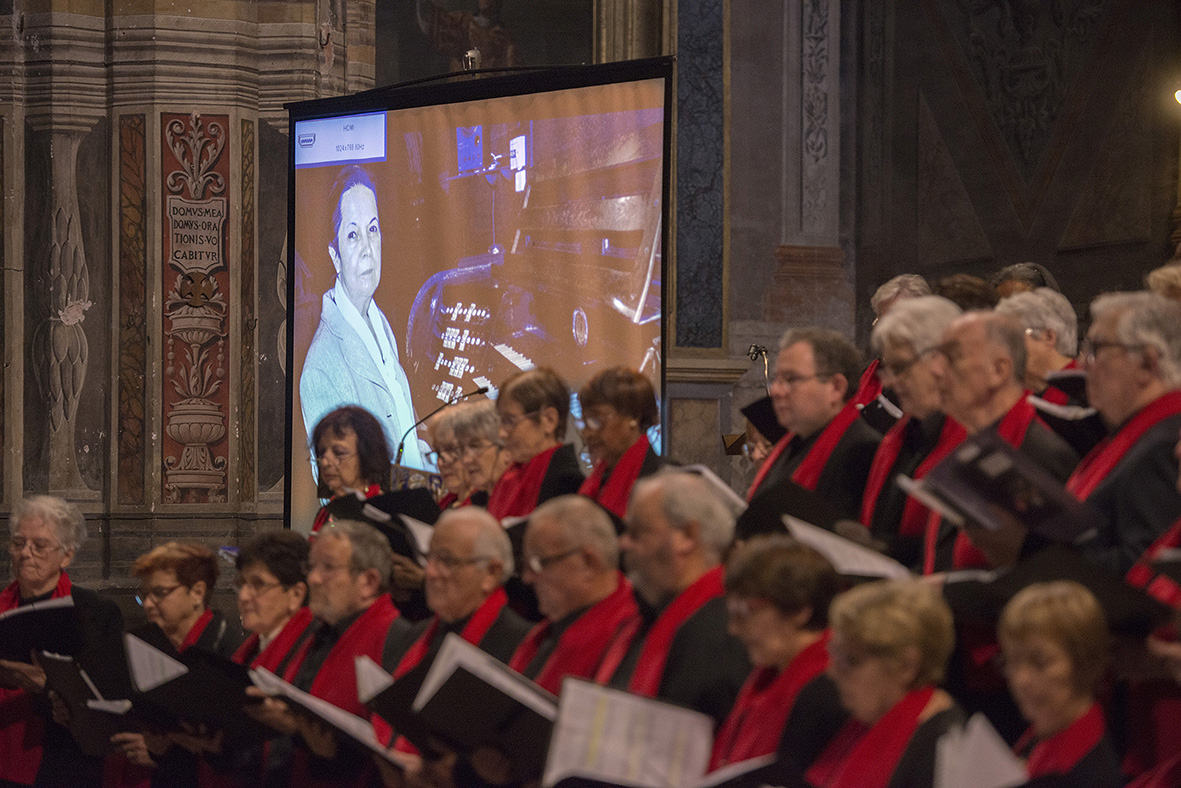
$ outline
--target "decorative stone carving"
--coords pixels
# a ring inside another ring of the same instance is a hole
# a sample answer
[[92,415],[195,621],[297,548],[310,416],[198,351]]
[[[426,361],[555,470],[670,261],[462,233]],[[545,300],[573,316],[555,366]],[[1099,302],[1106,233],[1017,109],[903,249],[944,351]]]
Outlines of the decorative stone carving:
[[145,115],[123,115],[119,121],[119,150],[118,167],[119,189],[119,249],[118,266],[119,288],[117,498],[119,504],[134,505],[144,503],[146,457],[145,452],[146,413],[145,404],[147,365],[146,277],[147,273],[146,247],[147,231],[146,194]]
[[241,336],[242,347],[240,381],[238,476],[238,488],[241,501],[254,500],[256,433],[255,373],[257,361],[255,357],[257,319],[255,309],[255,123],[244,118],[241,122],[241,193],[242,207],[240,219],[241,244],[239,301],[242,305]]
[[1074,74],[1090,54],[1095,35],[1108,3],[1104,0],[1081,0],[1071,3],[1043,3],[1012,0],[985,3],[978,0],[943,0],[957,20],[954,28],[974,76],[983,91],[988,110],[1028,181],[1031,177],[1050,138],[1066,98],[1066,90]]
[[803,157],[802,212],[805,231],[823,224],[830,197],[828,188],[827,167],[829,128],[829,16],[830,0],[805,0],[803,10],[801,67],[802,79],[802,139]]
[[75,419],[81,390],[87,373],[88,345],[83,325],[86,311],[91,307],[88,272],[82,240],[77,200],[76,173],[77,155],[82,134],[75,131],[54,131],[50,139],[51,169],[50,227],[47,272],[49,311],[43,317],[32,338],[32,359],[40,392],[48,405],[49,425],[49,492],[69,498],[94,499],[98,494],[88,488],[78,471],[74,435]]
[[[166,393],[166,433],[181,449],[179,458],[174,453],[164,457],[165,476],[164,495],[165,502],[225,502],[227,458],[224,445],[215,454],[210,447],[226,438],[225,409],[229,402],[224,387],[226,367],[225,346],[228,309],[224,292],[228,282],[224,253],[228,200],[225,195],[227,164],[220,159],[226,144],[224,115],[207,121],[194,111],[187,118],[162,115],[164,139],[173,159],[164,166],[179,165],[165,176],[165,252],[169,265],[176,274],[165,294],[166,383],[173,391]],[[183,351],[183,358],[177,359],[178,347]]]
[[843,266],[844,253],[840,247],[828,247],[784,245],[775,250],[776,268],[764,301],[764,315],[767,320],[785,323],[792,326],[817,325],[845,330],[852,319],[853,291]]

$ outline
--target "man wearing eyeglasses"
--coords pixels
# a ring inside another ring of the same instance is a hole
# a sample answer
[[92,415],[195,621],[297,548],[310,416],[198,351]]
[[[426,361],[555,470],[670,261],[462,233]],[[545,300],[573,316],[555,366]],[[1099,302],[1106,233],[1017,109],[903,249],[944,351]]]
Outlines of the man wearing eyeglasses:
[[[368,709],[358,700],[354,659],[362,654],[378,662],[391,626],[398,626],[399,614],[388,593],[394,556],[387,540],[373,526],[354,520],[331,520],[311,544],[307,579],[309,604],[317,629],[289,662],[283,678],[298,688],[358,716],[368,717]],[[335,784],[351,784],[362,777],[361,771],[374,768],[368,757],[349,751],[324,728],[295,713],[283,701],[267,697],[259,707],[247,707],[260,720],[289,737],[294,748],[290,763],[291,785]]]
[[722,560],[733,538],[734,516],[706,479],[691,473],[668,470],[638,481],[630,499],[620,544],[628,574],[636,589],[645,619],[644,637],[635,639],[624,661],[611,678],[611,684],[647,697],[655,697],[710,715],[718,725],[724,722],[751,668],[744,645],[728,632]]
[[630,583],[619,570],[619,545],[611,519],[602,507],[582,496],[568,495],[552,499],[538,508],[530,518],[523,541],[523,580],[534,588],[543,620],[531,630],[510,659],[509,665],[556,695],[564,677],[593,678],[610,676],[621,661],[639,625],[639,614]]
[[[748,494],[752,512],[764,512],[759,499],[774,501],[781,488],[792,483],[813,492],[850,520],[857,516],[872,459],[882,436],[862,419],[853,398],[861,366],[861,356],[851,342],[838,332],[814,327],[789,329],[780,341],[770,393],[777,420],[789,433],[778,442],[758,472]],[[761,530],[780,530],[778,515],[795,513],[771,506],[772,518],[761,517],[759,523],[751,523],[751,515],[738,518],[738,538],[745,538]]]
[[[943,411],[962,425],[969,435],[993,428],[1004,440],[1035,461],[1055,478],[1065,481],[1078,462],[1078,456],[1070,446],[1039,419],[1036,411],[1027,400],[1023,381],[1026,364],[1026,348],[1023,328],[1013,317],[993,312],[968,312],[950,323],[934,355],[932,370],[940,393]],[[995,560],[976,547],[964,533],[937,517],[932,517],[925,535],[923,571],[927,574],[949,570],[993,565]]]

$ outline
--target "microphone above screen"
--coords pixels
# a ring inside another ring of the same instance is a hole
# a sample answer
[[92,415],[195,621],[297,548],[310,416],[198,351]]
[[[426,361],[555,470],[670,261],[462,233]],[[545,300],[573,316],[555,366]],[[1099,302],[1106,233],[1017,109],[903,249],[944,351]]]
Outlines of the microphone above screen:
[[405,443],[410,434],[414,432],[416,428],[444,409],[460,402],[470,397],[485,394],[489,391],[489,386],[482,386],[474,390],[455,397],[444,403],[413,424],[403,435],[398,445],[394,462],[395,465],[400,465],[400,461],[404,451]]

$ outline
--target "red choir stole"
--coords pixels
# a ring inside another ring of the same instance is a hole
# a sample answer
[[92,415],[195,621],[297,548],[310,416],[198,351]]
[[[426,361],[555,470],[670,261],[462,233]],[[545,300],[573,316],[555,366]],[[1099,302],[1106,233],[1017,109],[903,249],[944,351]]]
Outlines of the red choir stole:
[[[507,596],[503,589],[497,588],[470,617],[460,633],[461,637],[470,644],[478,646],[497,619],[507,602]],[[392,677],[396,681],[419,665],[427,654],[439,630],[440,620],[436,615],[421,636],[417,639],[405,653],[392,672]],[[372,720],[378,740],[389,746],[393,730],[384,719],[374,714]],[[417,753],[417,749],[401,736],[395,742],[397,749],[403,752]]]
[[[1065,406],[1070,403],[1070,397],[1066,392],[1056,387],[1050,383],[1043,392],[1037,396],[1046,401],[1055,404]],[[1062,370],[1069,370],[1078,369],[1079,366],[1077,360],[1072,359]]]
[[809,783],[820,788],[885,788],[920,724],[920,717],[934,693],[933,687],[925,687],[910,692],[868,729],[859,721],[851,718],[837,734],[805,774]]
[[[321,507],[317,514],[312,527],[311,534],[317,534],[327,522],[329,518],[329,513],[327,505]],[[364,494],[366,499],[371,498],[382,493],[381,485],[370,485],[365,489]]]
[[827,648],[831,633],[826,629],[819,640],[805,648],[781,671],[763,667],[754,668],[742,687],[733,708],[715,739],[710,765],[711,771],[722,766],[775,752],[785,725],[799,693],[805,685],[827,670],[829,659]]
[[[32,785],[41,765],[46,720],[39,714],[33,711],[33,697],[24,690],[0,688],[0,779]],[[19,585],[14,581],[0,593],[0,613],[17,608],[20,602]],[[71,580],[63,570],[50,598],[62,598],[71,595]]]
[[609,511],[621,518],[625,516],[627,504],[632,489],[639,476],[650,445],[646,435],[642,435],[635,443],[627,449],[609,475],[606,482],[602,482],[607,469],[603,461],[596,463],[591,473],[581,486],[578,494],[592,498]]
[[882,392],[882,384],[878,372],[881,363],[880,359],[873,359],[864,371],[859,380],[858,389],[851,400],[851,404],[864,406],[874,401]]
[[1080,500],[1086,500],[1119,463],[1135,443],[1152,427],[1158,422],[1173,415],[1181,414],[1181,391],[1171,391],[1154,400],[1126,421],[1118,432],[1099,443],[1081,462],[1067,482],[1066,488]]
[[543,481],[554,453],[562,446],[558,444],[541,452],[525,463],[515,463],[506,470],[492,490],[486,507],[491,514],[498,519],[528,515],[537,507]]
[[[815,490],[822,472],[836,447],[846,431],[861,414],[854,403],[848,402],[821,432],[817,440],[791,476],[792,481],[809,490]],[[790,442],[796,436],[789,431],[775,446],[760,468],[747,494],[748,502],[753,499],[766,476],[787,448]]]
[[1029,751],[1027,769],[1030,779],[1046,775],[1067,774],[1089,752],[1099,743],[1106,731],[1102,711],[1097,703],[1092,705],[1087,712],[1064,730],[1044,740],[1036,741],[1033,729],[1028,730],[1013,748],[1018,753]]
[[1181,584],[1172,578],[1163,574],[1158,574],[1151,565],[1161,553],[1167,550],[1181,548],[1181,520],[1178,520],[1167,532],[1155,541],[1138,561],[1131,568],[1125,576],[1126,581],[1133,586],[1143,589],[1146,593],[1165,604],[1175,608],[1181,607]]
[[659,690],[673,639],[682,625],[706,603],[724,594],[724,567],[720,566],[710,570],[678,595],[658,617],[646,635],[628,688],[630,692],[647,697],[655,697]]
[[[1035,409],[1023,395],[1018,401],[1001,419],[997,425],[996,429],[1001,438],[1016,448],[1020,448],[1032,423],[1039,420]],[[955,535],[952,569],[960,569],[990,566],[983,553],[977,549],[962,531]],[[935,573],[936,549],[943,519],[933,511],[928,518],[924,543],[924,559],[923,574]]]
[[[566,676],[581,678],[591,678],[595,676],[608,649],[615,642],[626,639],[626,630],[633,630],[639,618],[639,612],[633,597],[631,584],[622,573],[618,573],[617,588],[605,598],[589,608],[562,633],[555,648],[534,680],[538,685],[555,694],[559,692],[562,679]],[[513,654],[508,666],[523,673],[537,653],[549,630],[550,622],[545,619],[531,630]]]
[[1181,784],[1181,757],[1177,757],[1155,768],[1128,784],[1125,788],[1175,788]]
[[[368,710],[358,701],[354,658],[364,654],[380,664],[386,636],[390,625],[400,614],[387,593],[377,598],[343,634],[331,650],[315,677],[309,690],[311,694],[355,715],[368,717]],[[290,661],[283,677],[288,683],[294,679],[315,638],[306,638],[299,651]]]
[[[863,499],[860,521],[866,528],[871,528],[877,501],[890,479],[890,474],[902,448],[905,428],[911,420],[911,416],[906,416],[887,432],[874,456]],[[966,438],[966,430],[952,418],[946,417],[936,444],[928,456],[920,462],[913,474],[915,480],[921,479]],[[918,536],[924,534],[930,511],[914,498],[907,496],[897,534],[904,536]]]
[[274,672],[287,654],[296,644],[313,619],[310,609],[302,606],[288,621],[272,641],[259,654],[258,650],[260,638],[257,633],[251,634],[230,659],[239,664],[247,664],[251,667],[261,667]]

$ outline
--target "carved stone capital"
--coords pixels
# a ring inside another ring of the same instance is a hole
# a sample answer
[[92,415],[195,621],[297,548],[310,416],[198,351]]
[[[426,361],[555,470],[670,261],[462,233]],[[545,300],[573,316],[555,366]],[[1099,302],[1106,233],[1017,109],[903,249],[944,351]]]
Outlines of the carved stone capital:
[[785,322],[791,325],[828,325],[850,308],[854,297],[853,289],[843,266],[844,254],[841,247],[792,245],[781,245],[775,250],[776,266],[771,283],[764,298],[764,319]]

